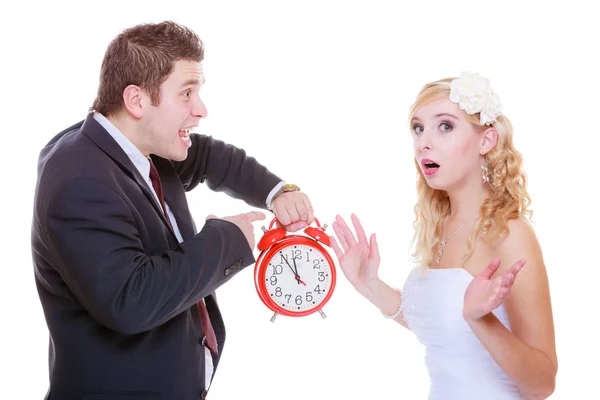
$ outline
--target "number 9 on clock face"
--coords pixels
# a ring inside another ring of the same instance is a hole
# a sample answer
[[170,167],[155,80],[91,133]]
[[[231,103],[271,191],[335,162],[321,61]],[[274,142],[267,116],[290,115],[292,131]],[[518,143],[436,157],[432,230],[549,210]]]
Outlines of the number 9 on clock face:
[[272,310],[280,314],[288,316],[303,316],[311,314],[319,310],[327,303],[333,292],[335,285],[335,269],[333,261],[329,254],[320,244],[308,238],[296,236],[282,242],[275,246],[266,254],[262,260],[257,260],[261,266],[257,277],[259,288],[257,288],[264,303]]

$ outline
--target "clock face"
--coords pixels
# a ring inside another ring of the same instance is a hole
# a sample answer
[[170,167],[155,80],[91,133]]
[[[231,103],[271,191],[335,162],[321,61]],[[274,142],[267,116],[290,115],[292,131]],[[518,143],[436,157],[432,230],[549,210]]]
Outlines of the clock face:
[[319,306],[323,301],[329,297],[334,275],[329,257],[324,255],[321,250],[307,244],[291,244],[281,248],[273,254],[266,267],[265,282],[267,294],[276,305],[291,312],[305,312]]

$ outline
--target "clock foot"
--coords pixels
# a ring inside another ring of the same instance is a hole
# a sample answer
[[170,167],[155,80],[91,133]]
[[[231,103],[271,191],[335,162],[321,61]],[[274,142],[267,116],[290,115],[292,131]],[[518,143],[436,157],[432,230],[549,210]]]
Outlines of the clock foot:
[[275,320],[278,314],[276,311],[271,318],[270,320],[271,322],[275,322]]
[[319,312],[321,315],[324,320],[326,317],[325,313],[321,310],[319,310]]

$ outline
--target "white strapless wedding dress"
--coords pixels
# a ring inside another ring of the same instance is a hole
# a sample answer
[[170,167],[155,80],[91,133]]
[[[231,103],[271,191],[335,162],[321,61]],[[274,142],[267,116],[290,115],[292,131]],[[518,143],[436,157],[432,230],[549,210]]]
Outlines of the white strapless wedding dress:
[[[462,316],[464,293],[473,276],[464,269],[435,269],[416,267],[411,272],[406,280],[402,294],[402,310],[407,324],[425,347],[425,360],[430,379],[429,400],[504,400],[521,399],[518,387],[501,369],[478,340]],[[505,308],[502,304],[494,313],[503,324],[510,330],[510,326]]]

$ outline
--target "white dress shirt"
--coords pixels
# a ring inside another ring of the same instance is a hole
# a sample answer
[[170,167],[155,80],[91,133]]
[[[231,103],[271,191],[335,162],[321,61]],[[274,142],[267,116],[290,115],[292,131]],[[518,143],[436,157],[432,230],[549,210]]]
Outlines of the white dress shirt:
[[[143,155],[139,149],[104,116],[99,113],[94,113],[93,116],[96,121],[102,125],[105,129],[121,147],[145,180],[148,185],[148,189],[152,192],[160,209],[160,201],[153,187],[150,177],[150,168],[149,159]],[[205,345],[205,364],[206,368],[205,375],[205,387],[207,391],[211,382],[214,369],[212,357],[209,349]],[[169,206],[165,201],[166,210],[176,236],[179,242],[183,241],[176,219]],[[268,207],[274,194],[286,183],[281,182],[275,186],[269,194],[266,201],[266,206]]]

